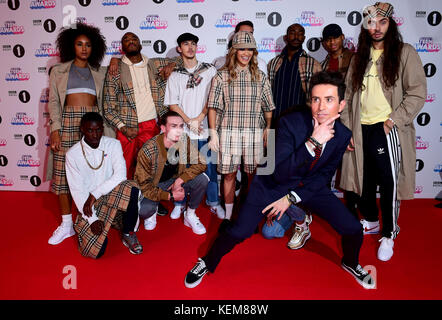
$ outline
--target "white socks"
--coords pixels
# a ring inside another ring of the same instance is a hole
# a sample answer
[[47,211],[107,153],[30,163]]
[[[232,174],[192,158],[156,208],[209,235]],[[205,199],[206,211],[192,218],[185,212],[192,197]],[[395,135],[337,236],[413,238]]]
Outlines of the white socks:
[[195,213],[195,210],[197,209],[192,209],[189,207],[188,206],[186,214],[187,216],[192,215],[196,214]]
[[69,215],[62,215],[62,225],[65,226],[72,226],[73,224],[72,218],[72,214],[67,214]]
[[225,214],[225,219],[230,220],[231,218],[234,204],[233,203],[229,204],[226,203],[225,206],[226,209]]

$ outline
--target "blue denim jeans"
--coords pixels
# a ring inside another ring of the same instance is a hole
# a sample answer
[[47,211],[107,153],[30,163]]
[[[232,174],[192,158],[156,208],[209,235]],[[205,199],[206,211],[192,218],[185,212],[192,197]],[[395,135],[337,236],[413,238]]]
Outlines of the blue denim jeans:
[[216,159],[212,159],[212,155],[211,151],[208,146],[208,139],[202,140],[191,140],[195,145],[198,144],[198,149],[202,155],[206,158],[207,168],[205,172],[207,176],[208,176],[210,180],[207,187],[206,192],[206,201],[207,205],[211,206],[215,206],[219,204],[218,189],[218,176],[216,168],[217,164]]
[[274,220],[272,226],[265,224],[262,229],[262,234],[264,238],[269,239],[278,238],[282,238],[287,230],[290,228],[295,221],[303,221],[305,218],[305,212],[300,208],[292,204],[283,215],[280,220]]

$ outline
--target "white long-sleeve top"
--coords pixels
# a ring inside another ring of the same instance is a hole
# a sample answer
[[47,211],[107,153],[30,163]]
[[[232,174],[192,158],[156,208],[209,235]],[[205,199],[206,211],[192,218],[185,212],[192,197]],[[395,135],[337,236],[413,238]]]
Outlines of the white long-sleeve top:
[[[66,155],[66,174],[71,194],[79,212],[85,217],[83,213],[83,206],[91,193],[97,199],[108,193],[119,184],[126,180],[126,165],[121,145],[118,140],[104,136],[102,136],[98,148],[94,149],[89,146],[84,140],[84,138],[69,149]],[[85,154],[90,165],[97,168],[101,162],[102,156],[102,151],[104,151],[104,158],[102,166],[98,170],[94,170],[89,167],[83,155],[81,144],[83,145]]]

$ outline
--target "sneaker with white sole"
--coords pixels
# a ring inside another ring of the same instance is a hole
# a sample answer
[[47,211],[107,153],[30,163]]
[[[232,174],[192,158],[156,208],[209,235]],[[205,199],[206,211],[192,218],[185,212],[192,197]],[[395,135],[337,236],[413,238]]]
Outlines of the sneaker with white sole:
[[386,261],[390,260],[393,254],[394,240],[390,238],[384,237],[383,237],[378,241],[381,242],[381,243],[379,247],[377,255],[378,259],[382,261]]
[[206,233],[206,229],[202,223],[200,221],[198,216],[194,213],[185,212],[184,217],[184,225],[191,228],[194,233],[198,235],[201,235]]
[[185,214],[186,212],[186,207],[181,205],[180,206],[176,205],[172,211],[170,215],[170,218],[173,219],[179,219],[181,216],[181,214]]
[[149,231],[154,230],[157,224],[157,220],[156,219],[157,213],[156,213],[150,217],[149,218],[144,220],[144,228]]
[[211,206],[210,207],[210,212],[213,212],[211,213],[216,214],[219,219],[224,219],[225,217],[225,211],[222,207],[222,206],[218,204],[219,205]]
[[358,283],[366,289],[372,289],[376,288],[376,283],[369,273],[358,264],[356,268],[353,268],[347,265],[343,262],[341,262],[341,264],[342,268],[353,276]]
[[380,221],[371,222],[361,219],[360,222],[362,224],[363,228],[363,233],[364,235],[369,234],[378,234],[380,229],[379,222]]
[[208,271],[204,261],[200,258],[198,258],[198,260],[196,264],[187,274],[184,282],[186,287],[189,288],[193,288],[200,284],[204,276]]
[[295,226],[293,235],[290,240],[287,244],[288,248],[296,250],[302,248],[310,237],[311,237],[311,233],[309,229],[308,224],[306,224],[306,227],[304,227],[295,223]]
[[73,224],[68,225],[64,225],[63,222],[53,233],[53,234],[48,241],[48,243],[52,245],[56,245],[60,243],[65,239],[67,238],[75,235],[75,231],[73,227]]

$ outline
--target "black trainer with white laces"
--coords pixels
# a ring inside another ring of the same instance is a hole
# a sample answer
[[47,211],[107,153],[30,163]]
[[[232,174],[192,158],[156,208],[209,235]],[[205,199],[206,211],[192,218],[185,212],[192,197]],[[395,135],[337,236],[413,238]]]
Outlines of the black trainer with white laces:
[[202,280],[204,276],[208,271],[204,261],[200,258],[198,258],[198,262],[196,264],[187,274],[185,278],[185,286],[188,288],[193,288],[199,285]]
[[343,262],[341,264],[342,268],[353,276],[359,284],[363,286],[366,289],[374,289],[376,286],[375,280],[371,277],[371,275],[358,264],[356,268],[356,269],[350,267]]

